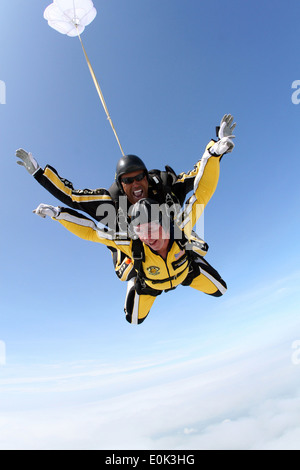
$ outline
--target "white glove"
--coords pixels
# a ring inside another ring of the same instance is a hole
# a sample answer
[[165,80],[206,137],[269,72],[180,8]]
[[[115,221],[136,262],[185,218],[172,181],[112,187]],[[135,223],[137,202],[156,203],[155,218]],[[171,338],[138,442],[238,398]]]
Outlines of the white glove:
[[232,152],[233,148],[234,148],[234,144],[232,140],[235,136],[232,136],[228,137],[224,137],[218,141],[211,147],[207,151],[211,154],[209,155],[217,156]]
[[32,175],[37,171],[40,167],[36,160],[34,158],[31,153],[29,153],[23,149],[18,149],[16,152],[16,156],[22,160],[18,160],[17,163],[18,164],[25,167],[28,172]]
[[236,126],[236,123],[232,124],[233,120],[233,116],[229,114],[225,114],[222,119],[220,124],[220,128],[218,134],[220,140],[215,143],[211,148],[210,146],[209,153],[212,155],[217,156],[232,152],[234,146],[233,139],[236,137],[232,134]]
[[233,138],[233,132],[236,126],[236,123],[232,124],[233,120],[233,116],[229,114],[225,114],[222,119],[220,124],[220,128],[218,134],[219,139],[221,139],[225,137],[229,137]]
[[44,218],[47,216],[56,218],[60,213],[60,209],[59,207],[55,207],[51,205],[45,204],[41,204],[32,212],[43,218]]

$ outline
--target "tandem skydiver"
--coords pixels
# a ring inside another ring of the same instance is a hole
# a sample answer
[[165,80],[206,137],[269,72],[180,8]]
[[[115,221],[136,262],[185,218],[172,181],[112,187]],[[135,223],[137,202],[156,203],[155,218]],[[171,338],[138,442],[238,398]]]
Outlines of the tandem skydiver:
[[[155,299],[159,295],[164,291],[169,291],[180,285],[189,286],[213,296],[218,297],[224,294],[227,288],[226,284],[217,271],[191,248],[190,244],[193,228],[215,190],[218,182],[220,166],[220,161],[223,155],[231,152],[234,146],[232,132],[235,125],[232,125],[232,116],[226,115],[221,122],[221,127],[219,133],[220,140],[216,142],[212,141],[208,144],[202,158],[197,164],[190,176],[193,180],[193,193],[185,205],[184,209],[171,218],[168,203],[159,204],[157,200],[145,195],[142,188],[140,190],[144,195],[131,207],[127,237],[119,236],[115,230],[107,231],[93,221],[73,210],[42,204],[33,212],[43,217],[49,216],[58,221],[70,231],[83,239],[101,243],[107,246],[121,251],[132,263],[135,274],[133,278],[129,280],[125,303],[126,318],[130,323],[137,324],[142,323],[149,313]],[[133,171],[125,174],[125,178],[134,178]],[[227,129],[227,134],[220,137],[221,128]],[[188,174],[183,174],[183,180],[188,179]],[[127,184],[121,179],[119,184]],[[126,182],[131,184],[135,181]]]
[[[114,215],[108,221],[108,227],[117,231],[122,230],[122,224],[127,223],[127,216],[130,206],[141,199],[149,197],[161,204],[165,202],[169,205],[183,206],[187,194],[193,189],[195,177],[197,172],[196,167],[187,173],[181,173],[177,175],[171,167],[166,166],[164,171],[156,170],[148,171],[143,161],[135,155],[126,155],[120,158],[117,164],[114,182],[108,190],[101,188],[76,190],[70,181],[61,177],[53,167],[48,164],[43,170],[32,155],[23,149],[18,149],[15,155],[20,159],[16,162],[25,168],[40,184],[65,205],[84,212],[99,222],[106,221],[105,216],[107,210]],[[131,262],[121,251],[115,248],[109,247],[112,254],[116,274],[121,281],[128,281],[136,275]],[[218,129],[218,139],[232,138],[232,134],[235,127],[232,116],[229,114],[224,116]],[[207,244],[200,239],[193,232],[195,249],[201,256],[207,252]],[[215,141],[211,140],[208,146],[213,145]]]

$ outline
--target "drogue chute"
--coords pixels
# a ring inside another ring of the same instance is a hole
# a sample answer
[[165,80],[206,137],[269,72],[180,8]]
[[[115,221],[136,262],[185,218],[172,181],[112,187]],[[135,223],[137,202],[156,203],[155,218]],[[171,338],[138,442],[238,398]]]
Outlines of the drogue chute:
[[49,26],[61,33],[73,37],[78,36],[78,34],[82,34],[86,26],[87,26],[95,19],[97,12],[91,0],[54,0],[52,4],[47,7],[44,12],[44,17],[48,22]]
[[124,157],[124,152],[111,118],[102,92],[94,71],[83,44],[81,37],[81,35],[85,29],[95,18],[98,13],[91,0],[55,0],[44,10],[44,17],[47,21],[50,27],[63,34],[73,37],[78,37],[80,41],[85,57],[89,69],[101,102],[118,144],[122,154]]

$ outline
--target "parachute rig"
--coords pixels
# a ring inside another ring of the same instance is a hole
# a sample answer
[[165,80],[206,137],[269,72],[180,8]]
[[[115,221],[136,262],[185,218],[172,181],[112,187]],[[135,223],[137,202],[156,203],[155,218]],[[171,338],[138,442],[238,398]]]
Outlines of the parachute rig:
[[95,19],[97,12],[91,0],[55,0],[44,10],[44,17],[48,22],[49,26],[61,33],[73,37],[78,37],[80,41],[88,67],[98,94],[101,102],[118,144],[122,154],[124,157],[124,152],[111,118],[102,92],[92,66],[85,49],[82,41],[81,36],[86,26],[90,24]]

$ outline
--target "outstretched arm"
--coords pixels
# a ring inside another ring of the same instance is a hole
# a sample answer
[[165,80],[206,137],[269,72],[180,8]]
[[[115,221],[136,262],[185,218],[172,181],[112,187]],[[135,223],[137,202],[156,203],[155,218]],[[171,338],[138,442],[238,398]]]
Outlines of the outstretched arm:
[[[233,116],[229,114],[225,114],[222,119],[218,128],[218,142],[212,139],[208,144],[206,148],[209,148],[217,144],[214,148],[216,153],[219,156],[221,156],[232,151],[234,147],[234,144],[232,140],[235,137],[232,135],[236,125],[235,122],[233,125]],[[199,161],[193,169],[187,173],[183,172],[179,174],[177,179],[174,183],[173,188],[174,193],[177,194],[177,193],[184,196],[194,189],[194,185],[195,179],[198,173],[199,167]]]
[[131,251],[132,241],[128,238],[116,238],[115,233],[111,230],[107,230],[106,227],[98,225],[92,220],[74,210],[66,208],[56,207],[45,204],[40,204],[33,212],[44,218],[48,216],[59,222],[69,231],[79,237],[86,240],[103,244],[109,247],[115,248],[123,252],[129,257],[131,257]]
[[219,133],[220,140],[215,143],[213,141],[208,144],[204,153],[201,159],[196,166],[196,172],[194,182],[194,192],[187,202],[185,207],[181,214],[178,223],[181,229],[185,231],[186,236],[189,237],[195,224],[202,214],[205,207],[214,193],[218,183],[220,168],[220,161],[223,155],[232,151],[234,146],[232,133],[236,124],[232,124],[233,118],[231,115],[225,115],[221,122]]
[[23,149],[19,149],[15,152],[18,159],[17,163],[25,168],[40,184],[56,198],[64,204],[68,205],[69,207],[83,211],[98,221],[104,218],[105,210],[100,207],[104,204],[114,206],[112,199],[108,191],[104,188],[76,190],[73,186],[72,182],[60,176],[54,168],[49,165],[42,169],[32,155],[32,154]]

